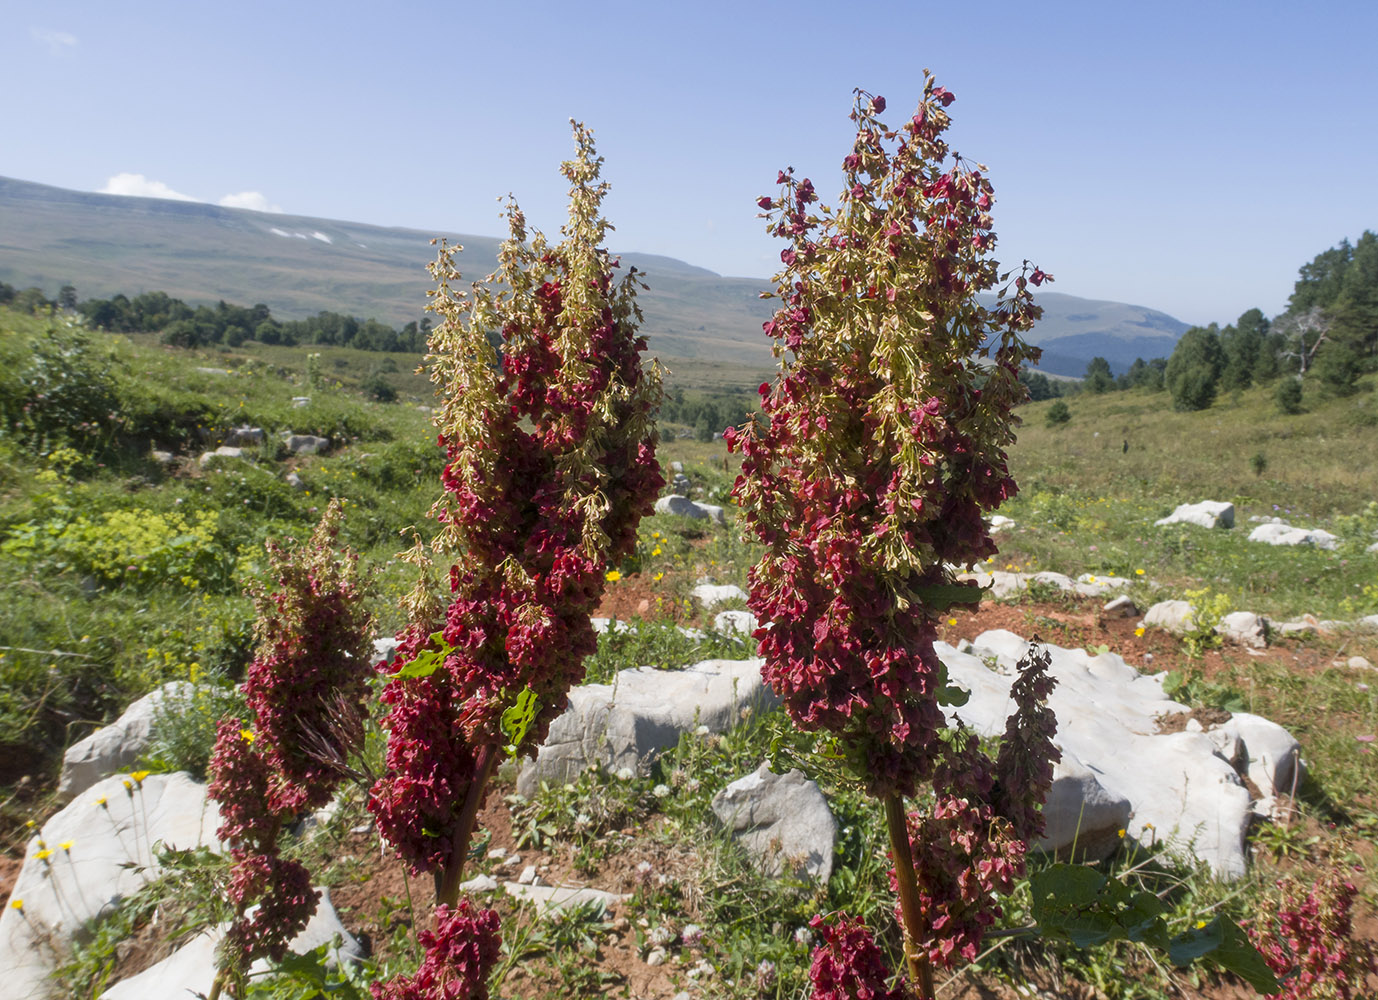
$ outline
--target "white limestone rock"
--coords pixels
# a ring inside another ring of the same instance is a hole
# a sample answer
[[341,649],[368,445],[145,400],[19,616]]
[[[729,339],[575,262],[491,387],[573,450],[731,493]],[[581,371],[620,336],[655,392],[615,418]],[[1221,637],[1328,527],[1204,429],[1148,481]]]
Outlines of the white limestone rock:
[[821,883],[826,883],[831,874],[836,832],[836,822],[818,785],[795,768],[784,775],[774,774],[764,762],[755,772],[731,783],[714,796],[711,807],[716,816],[766,873],[774,876],[802,871]]
[[293,455],[318,454],[328,451],[331,443],[329,438],[313,435],[285,434],[286,447]]
[[571,689],[567,710],[552,723],[548,736],[533,760],[524,763],[517,782],[518,793],[530,796],[542,781],[566,782],[592,766],[614,771],[643,766],[656,754],[676,745],[681,734],[702,726],[711,732],[724,732],[741,720],[743,710],[775,707],[780,701],[760,678],[761,659],[742,660],[705,660],[677,672],[641,667],[620,671],[612,684],[588,684]]
[[718,524],[726,525],[725,509],[720,506],[701,503],[679,494],[671,494],[656,500],[654,507],[655,514],[669,514],[702,520],[711,520]]
[[232,428],[226,437],[225,444],[238,447],[261,445],[265,438],[264,429],[247,425]]
[[1249,534],[1248,541],[1284,546],[1309,545],[1326,550],[1335,550],[1338,546],[1339,540],[1337,536],[1322,529],[1310,529],[1295,527],[1282,523],[1265,523],[1257,526]]
[[1269,624],[1266,618],[1248,611],[1238,611],[1223,616],[1216,628],[1216,632],[1228,641],[1253,648],[1266,648]]
[[602,917],[630,896],[590,888],[524,884],[507,881],[500,884],[503,890],[513,897],[533,901],[539,912],[546,913],[558,911],[566,907],[577,907],[592,903],[597,904]]
[[1176,523],[1185,523],[1210,528],[1218,527],[1228,529],[1233,527],[1235,522],[1235,509],[1232,503],[1216,501],[1204,501],[1194,504],[1181,504],[1170,515],[1156,521],[1154,526],[1164,526]]
[[65,752],[57,795],[60,802],[66,802],[107,776],[131,767],[148,746],[156,716],[163,707],[174,711],[179,703],[193,698],[195,686],[188,682],[174,681],[166,684],[132,703],[116,721],[97,730],[73,745]]
[[[215,974],[215,951],[227,928],[223,927],[213,930],[206,929],[165,959],[140,973],[123,981],[101,994],[101,1000],[188,1000],[210,992]],[[330,945],[326,964],[331,967],[341,961],[357,961],[363,957],[363,949],[341,922],[331,902],[328,889],[320,888],[321,896],[315,913],[304,929],[288,945],[295,954],[304,954],[322,945]],[[250,966],[250,977],[261,977],[272,970],[267,960],[259,959]]]
[[1127,595],[1120,595],[1102,606],[1102,615],[1113,618],[1131,618],[1139,615],[1140,611],[1131,598]]
[[[48,979],[57,958],[84,924],[113,907],[158,873],[151,846],[160,842],[174,847],[219,846],[214,833],[220,821],[216,805],[206,797],[205,787],[184,773],[147,775],[139,784],[119,775],[99,781],[47,820],[30,843],[10,900],[23,900],[22,912],[8,904],[0,913],[0,970],[5,970],[4,993],[7,1000],[39,1000],[48,996]],[[52,852],[45,860],[36,856],[43,848]]]
[[1238,738],[1241,745],[1248,776],[1264,795],[1292,794],[1300,786],[1305,774],[1305,765],[1300,755],[1300,744],[1285,728],[1265,718],[1247,713],[1234,713],[1230,719],[1218,726],[1215,730]]
[[719,585],[708,583],[700,583],[693,588],[690,593],[692,597],[702,603],[705,609],[710,609],[717,605],[730,600],[737,600],[746,601],[748,597],[747,593],[734,584]]
[[714,629],[720,633],[729,634],[737,633],[750,638],[759,626],[759,622],[755,615],[748,611],[738,610],[730,610],[718,613],[714,619]]
[[1129,798],[1108,792],[1093,772],[1071,750],[1063,750],[1061,761],[1054,766],[1054,779],[1043,809],[1046,831],[1036,847],[1050,853],[1071,853],[1076,859],[1101,860],[1116,852],[1122,841],[1119,832],[1127,827],[1132,812]]
[[1194,610],[1189,602],[1181,600],[1170,600],[1156,603],[1150,607],[1143,620],[1144,627],[1156,627],[1164,629],[1175,634],[1182,634],[1192,629]]
[[[1170,841],[1174,847],[1194,853],[1224,878],[1237,878],[1245,872],[1245,836],[1250,816],[1250,797],[1237,772],[1218,755],[1216,746],[1205,733],[1158,733],[1158,717],[1188,710],[1163,694],[1161,675],[1142,675],[1113,652],[1093,656],[1084,650],[1045,646],[1051,658],[1051,672],[1058,682],[1048,702],[1058,719],[1057,744],[1091,770],[1109,797],[1127,799],[1133,811],[1124,827],[1128,835],[1142,840]],[[968,704],[948,711],[985,737],[1001,734],[1013,705],[1008,694],[1016,664],[1028,651],[1027,641],[1009,631],[997,630],[978,635],[968,654],[941,642],[934,645],[948,669],[950,681],[972,692]]]
[[238,447],[223,445],[212,451],[203,452],[198,459],[199,466],[204,469],[218,458],[235,459],[243,458],[243,450]]

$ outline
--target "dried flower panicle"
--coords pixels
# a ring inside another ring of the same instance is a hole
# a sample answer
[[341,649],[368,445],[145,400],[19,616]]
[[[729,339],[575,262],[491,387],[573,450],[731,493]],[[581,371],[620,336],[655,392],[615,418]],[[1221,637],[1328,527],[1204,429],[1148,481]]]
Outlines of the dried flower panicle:
[[500,956],[501,941],[498,914],[490,909],[478,910],[468,898],[461,898],[454,908],[441,905],[436,908],[436,928],[434,932],[420,931],[416,936],[426,955],[415,975],[397,977],[390,981],[370,985],[374,1000],[488,1000],[487,982]]
[[[443,665],[427,676],[397,677],[385,689],[388,773],[376,784],[369,804],[383,834],[415,871],[446,867],[471,785],[482,785],[490,748],[508,744],[500,720],[525,690],[534,695],[535,712],[516,746],[519,753],[534,749],[566,705],[568,688],[583,675],[583,659],[597,648],[589,618],[604,591],[606,571],[634,548],[636,526],[663,484],[655,452],[654,412],[661,392],[658,371],[642,366],[636,269],[614,281],[615,262],[600,245],[610,226],[598,213],[605,192],[590,131],[576,124],[577,157],[562,167],[571,185],[570,219],[557,246],[529,231],[518,207],[508,206],[510,236],[501,247],[498,270],[468,292],[457,291],[456,247],[443,247],[432,271],[439,284],[431,308],[443,317],[431,337],[432,376],[443,397],[438,438],[449,459],[442,477],[444,492],[432,511],[441,528],[432,548],[449,566],[450,604],[442,609],[421,591],[410,600],[413,618],[388,669],[396,673],[425,652],[444,653]],[[445,645],[438,651],[431,635],[439,631]],[[501,356],[488,337],[501,334]]]
[[[982,516],[1016,493],[1003,451],[1013,439],[1014,405],[1026,398],[1018,379],[1020,365],[1034,354],[1019,337],[1039,315],[1028,290],[1049,277],[1029,265],[1013,281],[990,256],[992,188],[982,166],[952,157],[943,138],[951,95],[929,78],[919,111],[897,130],[879,121],[885,101],[859,93],[855,110],[856,140],[843,165],[847,180],[837,209],[820,206],[811,182],[780,172],[781,197],[760,199],[774,233],[790,241],[776,279],[783,304],[766,327],[783,367],[775,382],[761,387],[764,422],[727,431],[729,446],[743,449],[742,475],[733,490],[766,553],[752,574],[750,608],[773,628],[759,633],[763,672],[799,726],[834,733],[873,795],[913,795],[935,766],[935,739],[945,722],[937,701],[942,684],[933,624],[954,582],[949,567],[972,563],[996,552]],[[982,306],[975,295],[1006,282],[993,308]]]

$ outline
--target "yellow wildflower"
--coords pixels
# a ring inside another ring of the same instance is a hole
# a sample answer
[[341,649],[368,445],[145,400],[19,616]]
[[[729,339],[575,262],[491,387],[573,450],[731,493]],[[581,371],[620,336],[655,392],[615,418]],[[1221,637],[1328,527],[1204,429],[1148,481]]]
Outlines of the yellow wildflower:
[[1207,922],[1204,920],[1198,920],[1196,923],[1196,929],[1201,929],[1207,926]]
[[38,851],[34,856],[37,860],[45,861],[52,855],[53,851],[47,848]]
[[69,853],[75,841],[70,839],[60,843],[60,847],[64,852]]
[[21,911],[23,910],[23,900],[20,898],[14,898],[10,904],[11,908]]
[[610,570],[605,575],[605,581],[615,583],[621,579],[621,575],[619,571],[615,570]]
[[662,552],[661,548],[657,546],[652,552],[652,556],[659,556]]
[[103,808],[107,808],[107,796],[101,796],[95,800],[95,804]]
[[1136,575],[1141,576],[1145,574],[1145,570],[1141,568],[1137,568],[1135,571]]
[[252,730],[245,728],[247,729],[241,729],[240,734],[241,738],[247,743],[252,744],[256,737]]
[[1145,634],[1146,630],[1143,626],[1135,628],[1134,633],[1136,637],[1141,637]]
[[1117,836],[1122,839],[1126,836],[1127,832],[1125,828],[1120,828],[1117,833]]
[[142,781],[150,775],[151,771],[147,770],[142,770],[130,773],[130,778],[135,782],[142,785]]
[[953,618],[949,618],[946,623],[951,626],[955,626],[957,623],[957,619]]

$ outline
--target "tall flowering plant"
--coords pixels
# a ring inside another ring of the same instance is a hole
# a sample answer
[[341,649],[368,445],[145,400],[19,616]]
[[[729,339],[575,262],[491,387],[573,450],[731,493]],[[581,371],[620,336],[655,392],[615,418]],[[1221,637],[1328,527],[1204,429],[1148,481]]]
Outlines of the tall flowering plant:
[[[1004,455],[1017,423],[1012,408],[1026,397],[1017,373],[1034,352],[1020,339],[1040,314],[1029,289],[1051,278],[1035,266],[1002,273],[993,251],[992,188],[984,167],[952,154],[944,138],[952,94],[928,77],[918,110],[896,129],[881,122],[885,100],[859,91],[854,109],[855,142],[843,162],[845,182],[836,208],[820,204],[813,184],[788,170],[779,173],[780,194],[759,199],[772,232],[786,240],[777,292],[782,304],[766,326],[782,369],[775,382],[761,385],[763,421],[727,431],[728,444],[744,455],[735,495],[766,553],[751,574],[751,608],[770,627],[758,633],[764,674],[800,728],[825,734],[867,790],[885,802],[911,986],[930,998],[933,966],[970,956],[997,909],[992,899],[1021,873],[1024,841],[1039,831],[1038,805],[1051,780],[1053,718],[1041,704],[1051,687],[1043,657],[1024,663],[1005,752],[992,762],[969,732],[948,730],[941,705],[957,700],[934,649],[936,617],[954,603],[975,602],[979,591],[955,584],[953,572],[997,551],[982,517],[1016,492]],[[844,921],[814,962],[817,996],[851,996],[837,964],[847,955],[874,955],[856,942],[865,929]],[[933,808],[906,813],[904,801],[932,781],[936,798]],[[976,296],[998,286],[998,300],[988,308]]]
[[[532,752],[567,705],[568,689],[583,677],[583,659],[597,647],[589,617],[602,596],[607,571],[634,548],[636,527],[664,483],[655,456],[659,371],[643,365],[635,268],[616,278],[617,263],[601,245],[611,226],[599,213],[606,190],[590,131],[575,123],[576,157],[562,166],[571,187],[569,220],[557,245],[528,230],[521,210],[508,206],[509,237],[501,246],[498,270],[464,292],[453,258],[460,248],[443,246],[431,270],[438,283],[430,308],[442,317],[430,340],[432,376],[444,401],[436,424],[449,460],[442,475],[443,494],[432,511],[440,529],[429,550],[416,551],[418,562],[443,564],[449,599],[441,601],[424,578],[408,602],[409,617],[386,689],[387,771],[374,787],[369,804],[383,836],[415,873],[432,872],[447,919],[472,919],[456,906],[460,876],[488,777],[502,755]],[[476,960],[464,980],[476,981]]]
[[211,1000],[228,984],[236,984],[252,961],[260,956],[281,960],[291,939],[302,930],[314,912],[319,897],[304,866],[279,854],[278,834],[302,812],[327,804],[345,775],[344,760],[361,742],[369,668],[371,620],[363,604],[356,557],[351,551],[337,556],[334,545],[344,516],[340,503],[334,500],[308,542],[294,550],[271,541],[266,545],[275,587],[254,589],[256,651],[242,686],[250,718],[221,720],[210,763],[209,795],[218,801],[222,823],[216,834],[227,844],[232,865],[228,894],[235,916],[221,949]]

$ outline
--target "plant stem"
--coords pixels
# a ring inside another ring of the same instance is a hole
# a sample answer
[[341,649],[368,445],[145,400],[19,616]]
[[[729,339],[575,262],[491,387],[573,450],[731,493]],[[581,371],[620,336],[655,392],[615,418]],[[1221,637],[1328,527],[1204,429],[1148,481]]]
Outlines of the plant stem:
[[904,948],[910,983],[918,989],[919,1000],[934,1000],[935,992],[932,968],[926,954],[920,950],[919,943],[923,936],[920,922],[918,890],[910,847],[904,804],[901,796],[893,794],[885,797],[884,802],[893,863],[897,881],[903,927]]
[[483,800],[486,782],[498,759],[500,749],[495,744],[483,748],[476,763],[474,780],[470,784],[452,841],[451,858],[436,889],[436,903],[453,907],[457,902],[461,878],[479,808]]

